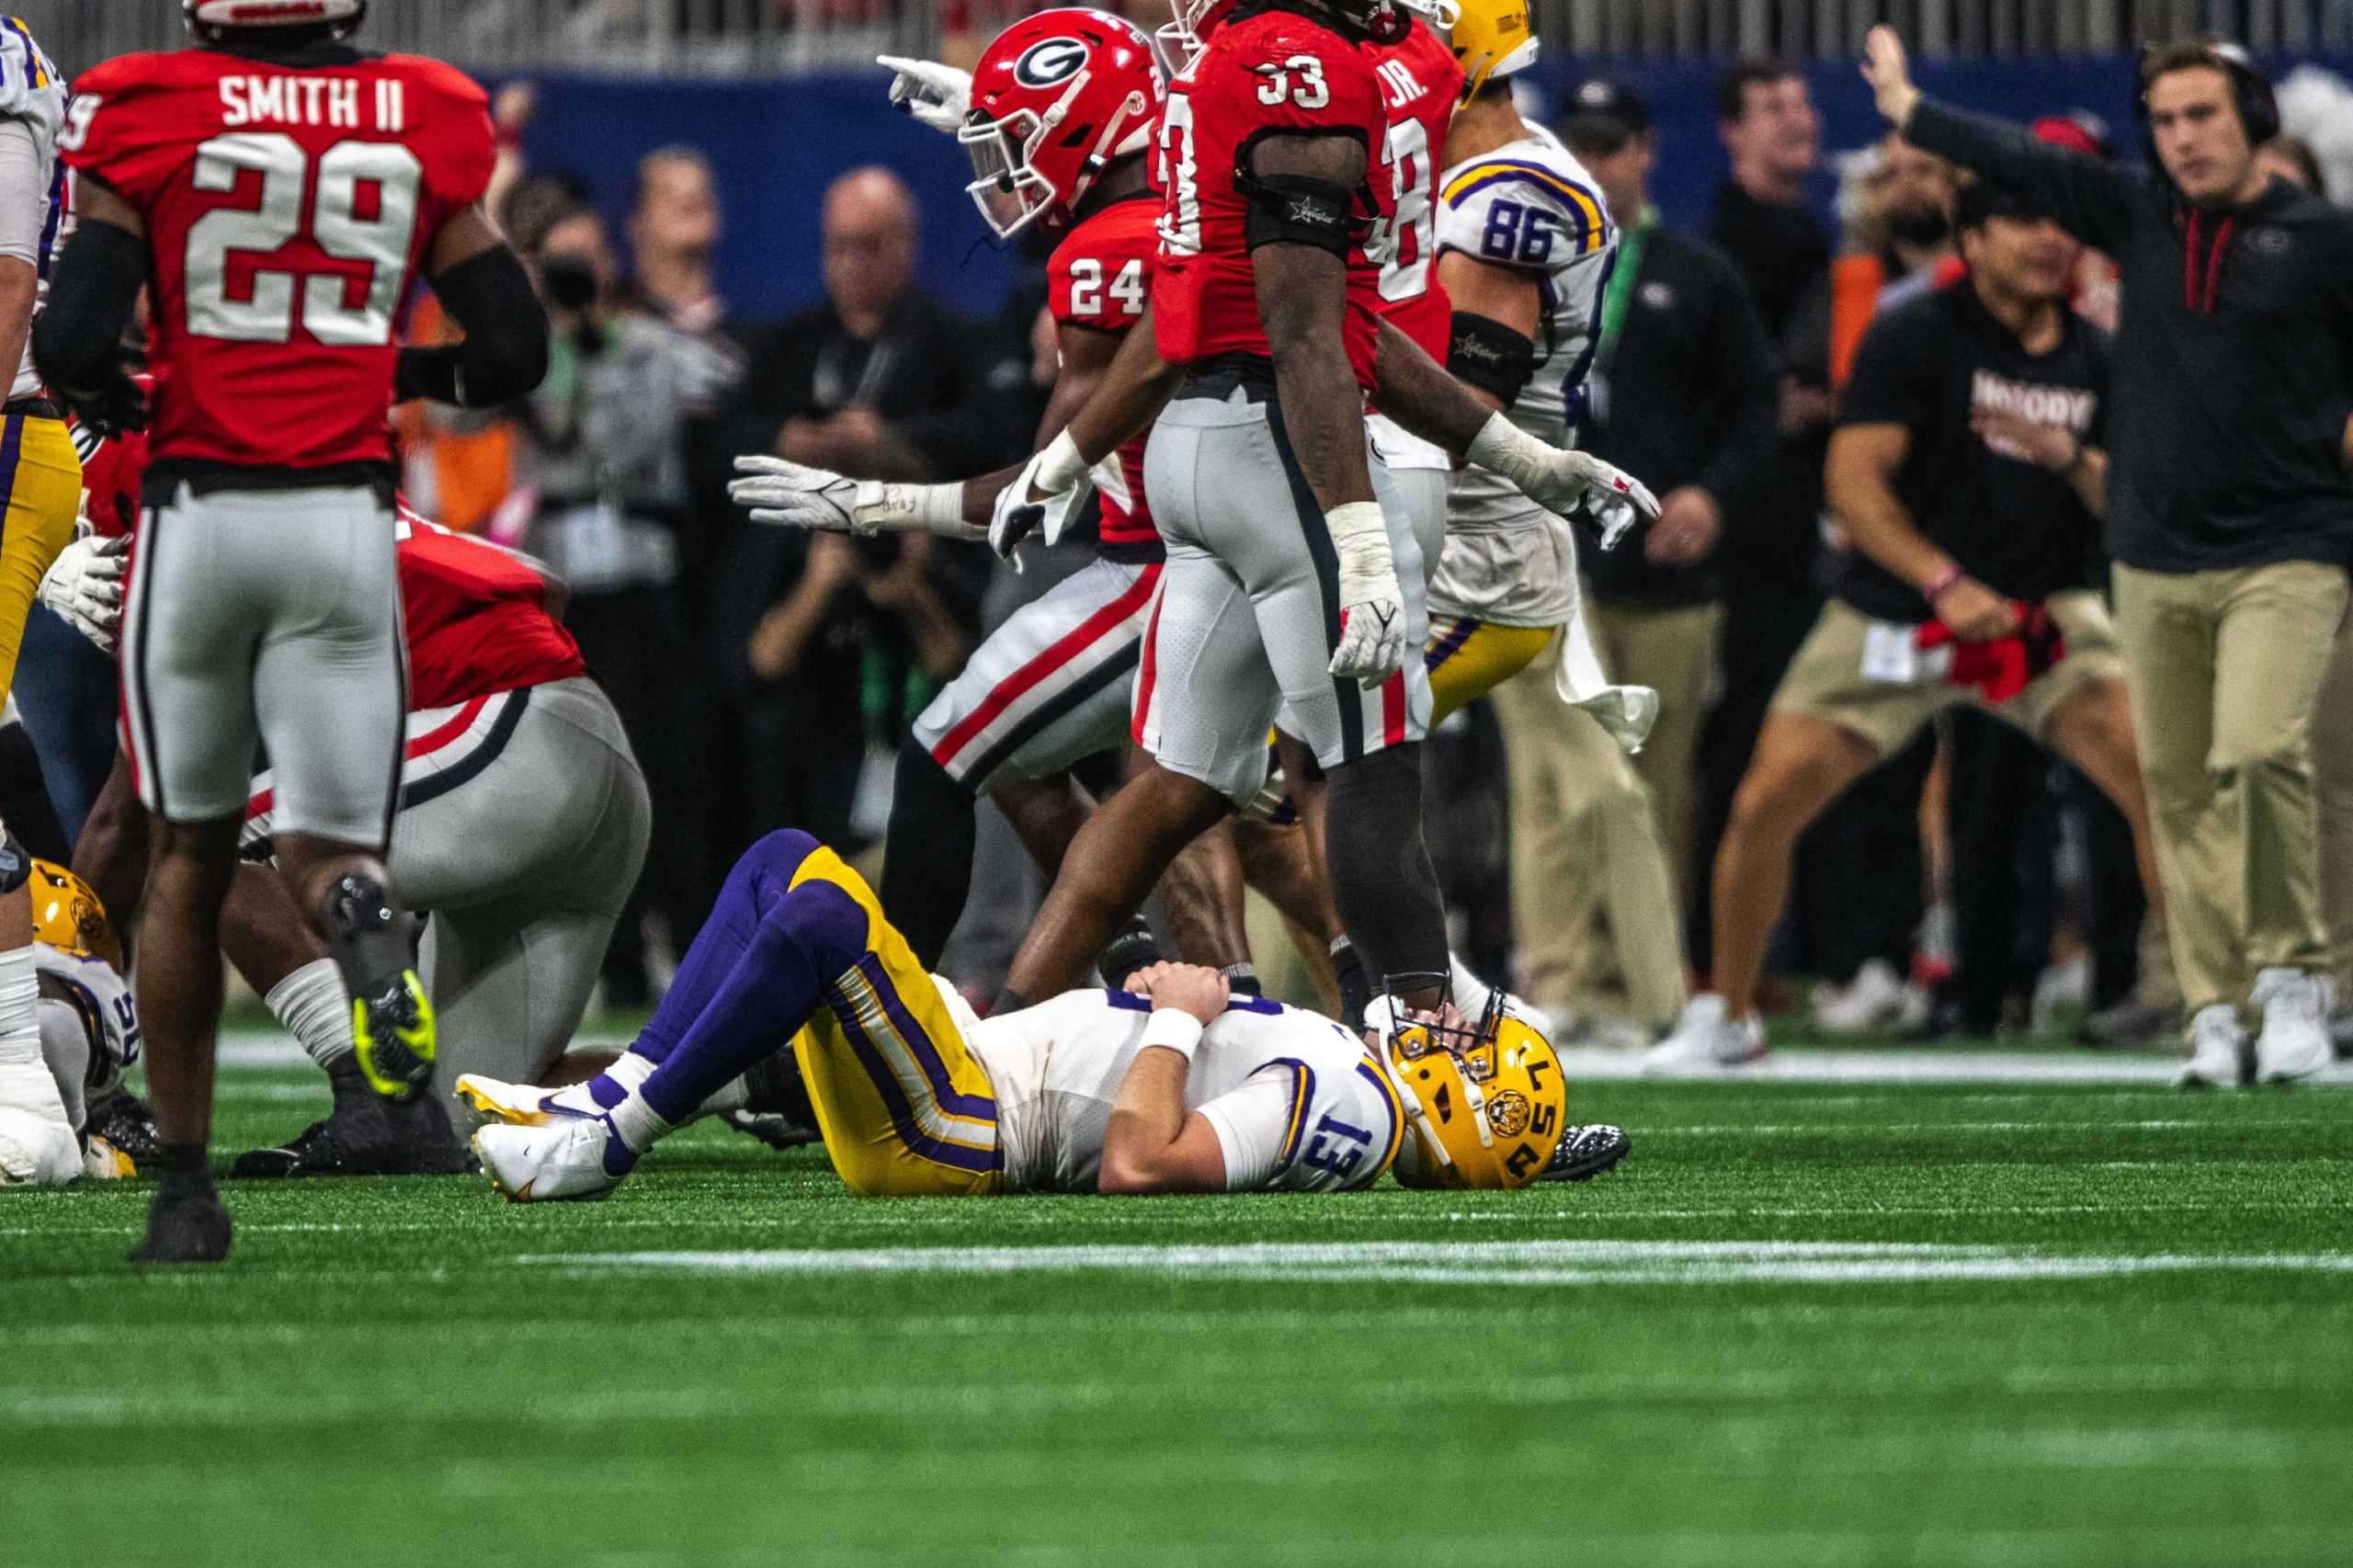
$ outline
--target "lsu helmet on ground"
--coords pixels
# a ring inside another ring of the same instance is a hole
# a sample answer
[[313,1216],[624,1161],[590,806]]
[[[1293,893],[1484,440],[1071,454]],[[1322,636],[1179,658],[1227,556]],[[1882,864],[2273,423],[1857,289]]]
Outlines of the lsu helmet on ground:
[[90,886],[69,869],[49,861],[34,858],[30,884],[36,940],[74,959],[98,959],[119,971],[122,966],[122,952],[103,905]]
[[970,116],[958,136],[972,158],[976,177],[967,187],[983,218],[999,238],[1008,238],[1034,222],[1065,224],[1104,169],[1119,156],[1143,152],[1165,96],[1165,82],[1149,38],[1134,25],[1108,12],[1069,6],[1040,12],[1009,27],[986,50],[972,73]]
[[1492,1190],[1520,1188],[1532,1183],[1550,1163],[1565,1127],[1565,1087],[1560,1062],[1549,1041],[1534,1027],[1505,1011],[1498,993],[1475,1026],[1459,1029],[1416,1021],[1381,1033],[1384,1064],[1403,1097],[1409,1129],[1392,1167],[1402,1186]]
[[1457,12],[1451,23],[1437,23],[1447,29],[1450,48],[1466,74],[1462,99],[1467,102],[1487,81],[1511,75],[1533,64],[1538,57],[1538,41],[1532,28],[1528,0],[1433,0],[1431,14],[1440,5]]
[[329,25],[338,39],[347,38],[358,29],[367,12],[368,0],[181,0],[188,31],[200,41],[216,45],[233,30]]

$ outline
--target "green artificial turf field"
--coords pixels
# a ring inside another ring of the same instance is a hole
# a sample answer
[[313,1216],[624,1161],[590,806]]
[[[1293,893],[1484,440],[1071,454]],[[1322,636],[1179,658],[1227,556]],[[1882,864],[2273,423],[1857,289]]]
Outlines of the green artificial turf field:
[[[642,1568],[671,1564],[1574,1563],[1662,1565],[2345,1563],[2353,1549],[2353,1095],[2325,1088],[2192,1097],[2147,1086],[1612,1082],[1578,1089],[1572,1114],[1625,1124],[1637,1150],[1613,1176],[1515,1195],[854,1202],[810,1150],[782,1157],[709,1125],[675,1139],[604,1205],[510,1209],[480,1178],[226,1186],[240,1232],[225,1267],[137,1277],[122,1264],[147,1202],[141,1186],[0,1197],[0,1564],[342,1568],[376,1563]],[[312,1074],[246,1068],[223,1075],[223,1150],[289,1134],[324,1104]]]

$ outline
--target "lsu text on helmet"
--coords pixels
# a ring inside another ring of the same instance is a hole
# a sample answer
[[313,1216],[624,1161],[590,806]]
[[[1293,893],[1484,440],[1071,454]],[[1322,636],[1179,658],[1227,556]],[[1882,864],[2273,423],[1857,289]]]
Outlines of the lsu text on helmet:
[[1381,1055],[1404,1100],[1409,1129],[1392,1168],[1402,1186],[1492,1190],[1525,1187],[1546,1167],[1565,1127],[1565,1086],[1559,1059],[1550,1042],[1532,1025],[1505,1011],[1499,994],[1475,1026],[1458,1029],[1421,1020],[1381,1031]]

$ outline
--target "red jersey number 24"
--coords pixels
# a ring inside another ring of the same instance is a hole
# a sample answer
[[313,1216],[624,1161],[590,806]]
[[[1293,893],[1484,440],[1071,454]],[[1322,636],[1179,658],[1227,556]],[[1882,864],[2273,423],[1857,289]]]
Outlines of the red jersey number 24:
[[[330,145],[314,159],[290,135],[239,132],[218,136],[197,148],[193,178],[198,190],[230,192],[246,172],[260,176],[257,206],[213,209],[189,227],[185,261],[186,327],[194,335],[237,342],[287,343],[298,322],[317,342],[337,347],[382,347],[392,342],[394,316],[405,283],[423,183],[423,166],[415,153],[399,143],[349,141]],[[233,298],[228,286],[233,252],[269,257],[305,234],[327,257],[372,268],[364,279],[347,270],[304,270],[261,262],[252,272],[250,298]],[[364,280],[366,292],[355,305],[351,297]]]

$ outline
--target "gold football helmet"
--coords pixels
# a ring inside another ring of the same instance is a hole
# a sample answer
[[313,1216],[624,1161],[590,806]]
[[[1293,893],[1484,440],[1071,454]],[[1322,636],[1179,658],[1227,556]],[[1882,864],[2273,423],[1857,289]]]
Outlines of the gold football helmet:
[[1416,1021],[1385,1033],[1382,1049],[1390,1076],[1402,1094],[1409,1129],[1392,1168],[1405,1187],[1496,1190],[1526,1187],[1546,1167],[1565,1127],[1565,1087],[1560,1060],[1544,1035],[1522,1019],[1505,1012],[1499,992],[1475,1026],[1461,1029]]
[[1466,103],[1489,80],[1511,75],[1533,64],[1538,57],[1538,41],[1532,28],[1529,0],[1431,0],[1456,13],[1449,23],[1427,9],[1423,11],[1447,36],[1449,46],[1466,74],[1461,97]]
[[103,905],[92,889],[71,870],[49,861],[35,858],[30,881],[36,939],[74,958],[97,958],[119,971],[122,966],[122,953]]

